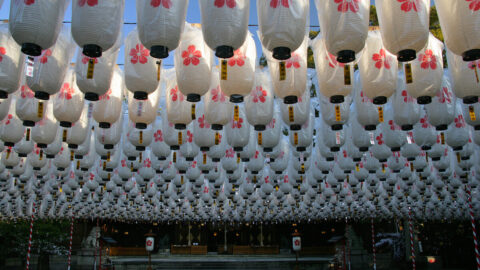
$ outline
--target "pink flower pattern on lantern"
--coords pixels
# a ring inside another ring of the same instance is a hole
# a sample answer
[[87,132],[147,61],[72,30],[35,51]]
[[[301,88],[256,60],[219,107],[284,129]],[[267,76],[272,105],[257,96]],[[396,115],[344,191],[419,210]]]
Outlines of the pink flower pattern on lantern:
[[67,99],[68,100],[72,99],[72,97],[74,93],[74,91],[72,87],[70,87],[70,84],[66,82],[67,83],[64,83],[60,91],[59,98],[63,99]]
[[414,101],[413,97],[410,96],[406,90],[403,90],[401,93],[401,94],[404,98],[404,102],[406,103],[410,103],[414,102]]
[[361,91],[360,94],[361,99],[363,103],[369,102],[367,103],[372,103],[372,100],[367,97],[364,93],[365,92]]
[[79,0],[78,3],[79,6],[82,7],[86,4],[89,6],[94,6],[98,4],[98,0]]
[[461,128],[465,127],[465,121],[463,115],[457,115],[459,116],[454,119],[456,129],[457,128]]
[[395,123],[393,120],[389,120],[388,124],[389,124],[391,130],[401,130],[401,127],[396,124]]
[[152,7],[159,7],[161,4],[164,8],[169,9],[172,5],[172,4],[171,0],[151,0],[151,3],[150,3]]
[[202,116],[198,118],[199,127],[203,129],[204,128],[210,128],[211,126],[205,119],[205,115],[202,115]]
[[150,168],[151,166],[151,160],[148,158],[144,160],[144,167]]
[[300,68],[299,57],[299,55],[295,53],[292,53],[290,58],[287,61],[286,59],[285,66],[287,68],[291,68],[292,66],[297,69]]
[[193,141],[193,133],[188,130],[187,131],[187,141],[190,143],[194,142]]
[[270,5],[272,8],[276,8],[280,6],[279,5],[280,3],[283,7],[288,8],[289,8],[289,0],[271,0]]
[[196,49],[195,45],[189,45],[187,49],[182,52],[183,63],[185,66],[189,66],[191,62],[194,66],[195,66],[199,64],[200,63],[200,59],[202,56],[202,55],[201,51],[197,50]]
[[444,102],[450,103],[452,102],[451,97],[452,99],[452,94],[449,92],[447,87],[443,87],[443,89],[442,90],[437,92],[436,96],[438,97],[438,102],[441,103],[446,103]]
[[229,158],[233,158],[235,156],[235,152],[234,152],[233,148],[230,148],[226,150],[226,154],[225,156]]
[[6,49],[4,47],[0,47],[0,62],[2,62],[3,58],[3,56],[1,56],[6,54]]
[[48,56],[51,56],[52,54],[51,50],[49,49],[45,50],[43,50],[39,60],[41,64],[46,64],[48,61]]
[[259,155],[259,151],[258,150],[255,152],[254,159],[257,159]]
[[144,64],[148,62],[148,57],[150,53],[148,49],[147,49],[141,44],[137,44],[135,47],[130,50],[131,62],[132,64],[136,64],[138,61],[140,64]]
[[397,0],[397,2],[402,3],[401,6],[401,10],[403,10],[405,12],[409,12],[413,9],[416,12],[418,12],[418,8],[420,4],[419,1],[420,0]]
[[272,128],[275,128],[276,119],[274,117],[268,125],[267,124],[268,128],[274,129]]
[[35,0],[24,0],[24,4],[27,5],[31,5],[35,3]]
[[480,68],[480,60],[475,60],[477,61],[472,61],[468,63],[468,67],[473,70],[476,68]]
[[122,167],[126,167],[127,166],[126,161],[124,158],[122,161],[121,159],[121,165]]
[[436,57],[431,49],[427,49],[424,54],[420,54],[418,59],[421,63],[421,68],[423,69],[427,69],[432,68],[430,69],[434,70],[437,68]]
[[94,59],[94,63],[96,64],[98,63],[98,59],[96,58],[91,58],[87,56],[83,55],[82,59],[82,63],[85,64],[86,64],[91,60],[89,59]]
[[265,103],[266,99],[265,97],[267,96],[267,91],[262,88],[262,86],[256,86],[255,90],[253,90],[251,94],[252,94],[253,99],[251,100],[255,103],[259,103],[257,102]]
[[23,85],[21,88],[21,96],[23,99],[28,98],[32,98],[34,97],[34,93],[33,92],[27,85]]
[[212,101],[217,102],[225,102],[226,100],[226,95],[221,91],[220,86],[216,86],[218,87],[211,90],[212,91],[211,95],[212,97]]
[[6,117],[7,120],[5,124],[8,125],[12,122],[9,120],[12,120],[13,116],[12,114],[8,114],[7,119]]
[[343,154],[344,158],[347,158],[348,157],[347,152],[346,150],[343,150]]
[[383,137],[383,133],[380,133],[380,135],[376,136],[376,138],[378,145],[382,145],[384,144]]
[[215,0],[214,5],[219,8],[221,8],[226,4],[227,7],[231,8],[235,8],[236,6],[236,0]]
[[480,0],[465,0],[468,2],[472,2],[469,5],[469,9],[473,11],[477,11],[480,10]]
[[157,130],[154,134],[154,138],[155,142],[163,142],[163,134],[161,130]]
[[228,61],[228,65],[232,67],[236,65],[235,64],[239,66],[240,67],[242,67],[245,63],[246,56],[239,50],[241,49],[238,49],[234,51],[234,56],[229,59]]
[[430,125],[427,119],[427,118],[426,114],[424,117],[420,119],[420,121],[422,128],[428,128]]
[[344,64],[343,63],[339,63],[336,59],[336,58],[333,54],[329,53],[328,52],[328,56],[324,57],[329,61],[329,66],[332,68],[334,68],[338,66],[342,68],[344,67]]
[[178,100],[181,102],[184,101],[184,97],[182,93],[178,90],[178,86],[174,86],[176,87],[170,90],[170,94],[172,97],[172,101],[175,102]]
[[372,59],[372,60],[376,62],[374,66],[378,69],[380,69],[384,66],[386,69],[390,69],[390,62],[386,54],[386,52],[384,48],[380,49],[379,53],[377,53],[373,54]]
[[344,13],[349,11],[349,10],[354,13],[357,13],[359,10],[359,1],[361,0],[335,0],[335,4],[336,2],[338,5],[338,12],[342,12]]
[[233,129],[237,128],[240,129],[242,127],[243,119],[241,118],[240,117],[238,121],[232,120],[232,127]]
[[105,94],[100,96],[99,99],[100,100],[110,100],[110,95],[112,94],[112,90],[110,88]]

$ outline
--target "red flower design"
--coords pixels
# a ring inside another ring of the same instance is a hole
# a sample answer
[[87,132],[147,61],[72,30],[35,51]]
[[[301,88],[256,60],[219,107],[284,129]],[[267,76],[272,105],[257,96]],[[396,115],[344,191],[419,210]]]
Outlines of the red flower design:
[[126,161],[124,158],[122,161],[121,159],[121,165],[122,167],[126,167],[127,166]]
[[64,83],[60,91],[59,98],[63,99],[67,99],[68,100],[72,99],[72,98],[74,91],[72,87],[70,87],[70,84],[66,82],[67,83]]
[[254,158],[255,159],[257,159],[259,154],[259,153],[258,149],[255,153]]
[[147,240],[146,245],[149,247],[153,245],[151,244],[153,244],[151,240]]
[[444,102],[450,103],[452,102],[451,98],[452,96],[450,92],[449,92],[447,87],[443,87],[443,89],[442,90],[437,92],[436,96],[437,96],[440,103],[446,103]]
[[267,91],[262,88],[261,86],[257,86],[252,92],[251,94],[253,98],[253,102],[255,103],[262,102],[260,103],[265,103],[266,99],[265,97],[267,96]]
[[403,90],[401,94],[404,98],[404,101],[405,103],[409,103],[414,102],[414,101],[413,97],[410,96],[406,90]]
[[466,0],[467,2],[471,2],[469,6],[469,9],[473,11],[477,11],[480,10],[480,0]]
[[196,168],[197,162],[198,161],[193,161],[192,164],[191,168],[192,166],[192,168]]
[[422,128],[428,128],[430,125],[427,119],[427,118],[426,114],[424,117],[420,119],[420,123],[422,124]]
[[276,8],[279,7],[279,3],[280,4],[285,7],[288,8],[289,8],[289,0],[271,0],[270,5],[272,8]]
[[359,10],[359,6],[358,2],[361,0],[335,0],[335,4],[336,2],[338,5],[338,12],[348,12],[348,10],[349,10],[354,13],[357,13]]
[[465,121],[463,117],[463,115],[458,115],[458,117],[454,119],[455,123],[456,128],[461,128],[465,127]]
[[377,69],[381,69],[384,65],[386,69],[390,69],[390,62],[386,55],[386,51],[384,49],[380,49],[379,53],[377,53],[373,54],[372,59],[372,60],[376,62],[375,65],[375,66]]
[[233,120],[232,123],[232,128],[236,128],[240,129],[242,127],[243,119],[241,118],[240,117],[238,121]]
[[242,67],[245,63],[246,56],[239,50],[241,49],[238,49],[234,51],[234,56],[229,59],[228,61],[228,65],[232,67],[236,64],[240,67]]
[[436,56],[434,54],[433,56],[433,51],[431,49],[427,49],[424,54],[420,54],[418,59],[421,63],[421,67],[422,69],[426,69],[430,68],[434,70],[437,66],[436,60]]
[[169,9],[172,5],[171,0],[151,0],[151,6],[155,7],[159,7],[160,5],[161,4],[164,8]]
[[360,96],[363,103],[367,102],[372,103],[372,100],[370,99],[365,95],[364,94],[363,90],[362,92],[361,90]]
[[4,124],[8,125],[12,122],[10,121],[13,117],[13,115],[12,114],[8,114],[6,123]]
[[377,142],[379,145],[383,145],[384,141],[383,140],[383,133],[380,133],[380,135],[376,137]]
[[346,157],[348,156],[346,150],[343,150],[343,154],[344,158],[348,158]]
[[221,91],[220,86],[217,86],[217,88],[212,89],[212,101],[217,102],[225,102],[226,100],[226,95]]
[[59,153],[59,155],[62,155],[64,148],[62,146]]
[[35,0],[24,0],[24,2],[26,5],[30,5],[35,3]]
[[133,64],[137,64],[135,63],[139,62],[142,64],[144,64],[148,62],[148,57],[150,53],[148,49],[147,49],[141,44],[137,44],[135,47],[130,50],[131,62]]
[[96,64],[98,63],[98,59],[96,58],[91,58],[84,55],[83,55],[82,59],[82,63],[85,64],[86,64],[91,60],[89,59],[94,59],[94,63]]
[[286,62],[286,68],[291,68],[292,66],[297,69],[300,68],[299,58],[298,54],[294,53],[293,52],[291,56]]
[[27,85],[23,85],[21,88],[21,96],[23,99],[28,98],[32,98],[34,97],[34,93],[33,92]]
[[110,88],[105,94],[99,97],[99,100],[105,100],[103,99],[109,100],[110,98],[111,93],[112,95],[112,91]]
[[0,47],[0,62],[2,62],[3,58],[3,56],[1,56],[6,54],[6,49],[4,47]]
[[183,64],[186,66],[190,65],[191,62],[194,66],[199,65],[200,61],[199,59],[203,56],[202,55],[201,51],[197,50],[196,49],[195,45],[192,45],[188,46],[188,49],[182,52],[182,58],[184,58]]
[[151,166],[151,160],[148,158],[144,160],[144,167],[150,168]]
[[48,62],[48,56],[51,56],[52,53],[50,49],[46,49],[48,50],[43,50],[41,55],[40,58],[40,63],[44,64]]
[[207,123],[205,119],[205,115],[203,115],[199,118],[198,119],[199,127],[202,128],[209,128],[211,127],[209,123]]
[[412,9],[416,12],[418,12],[417,6],[419,6],[420,5],[419,0],[396,0],[400,3],[402,3],[401,6],[401,10],[405,11],[403,12],[408,12],[412,10]]
[[389,120],[388,124],[390,125],[390,129],[393,130],[401,130],[400,126],[396,125],[393,120]]
[[161,130],[157,130],[154,134],[155,143],[156,142],[158,141],[163,142],[163,134]]
[[285,175],[284,178],[284,183],[289,183],[289,179],[288,175]]
[[335,68],[337,66],[342,67],[343,69],[344,65],[345,64],[337,62],[336,58],[333,54],[329,53],[328,52],[328,56],[326,56],[326,60],[330,61],[329,62],[329,66],[332,68]]
[[98,4],[98,0],[79,0],[78,3],[79,6],[82,7],[86,4],[89,6],[94,6]]
[[226,150],[226,157],[231,158],[233,158],[235,156],[235,152],[234,152],[233,148],[230,148]]
[[92,180],[94,180],[95,175],[92,173],[89,174],[89,179]]
[[188,130],[187,131],[187,141],[190,143],[194,142],[193,141],[193,133]]
[[480,60],[475,60],[477,61],[473,61],[468,63],[468,67],[473,70],[477,67],[480,68]]
[[226,2],[226,6],[230,8],[234,8],[236,5],[236,1],[234,0],[215,0],[214,5],[219,8],[223,7],[225,4]]
[[178,86],[174,86],[176,87],[170,90],[170,94],[172,97],[172,101],[176,102],[178,99],[180,102],[184,101],[184,95],[178,90]]
[[275,121],[274,117],[268,125],[268,127],[273,129],[275,127],[276,119]]

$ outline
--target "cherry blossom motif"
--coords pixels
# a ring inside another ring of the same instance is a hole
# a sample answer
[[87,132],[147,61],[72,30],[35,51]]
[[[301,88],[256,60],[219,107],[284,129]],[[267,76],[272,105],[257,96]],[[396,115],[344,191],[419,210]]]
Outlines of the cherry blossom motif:
[[126,160],[124,159],[122,160],[121,161],[121,166],[123,167],[127,167]]
[[343,150],[343,154],[344,158],[347,158],[348,154],[347,156],[347,151],[345,150]]
[[0,47],[0,62],[2,62],[3,58],[3,56],[1,56],[6,54],[6,49],[4,47]]
[[193,141],[193,133],[188,130],[187,131],[187,141],[190,143],[194,142]]
[[111,93],[112,95],[112,91],[110,88],[105,94],[99,97],[99,100],[109,100],[110,98]]
[[251,94],[253,98],[252,101],[255,103],[262,102],[260,103],[265,103],[266,99],[265,97],[267,96],[267,91],[262,88],[262,86],[256,86],[255,90],[253,90]]
[[469,5],[469,9],[473,11],[477,11],[480,10],[480,0],[465,0],[468,2],[472,2]]
[[372,100],[367,97],[364,93],[363,90],[362,90],[360,94],[361,99],[363,103],[369,102],[367,103],[372,103]]
[[215,0],[214,5],[219,8],[221,8],[226,4],[227,7],[231,8],[235,8],[236,6],[236,0]]
[[276,119],[274,117],[268,125],[267,124],[268,128],[274,129],[272,128],[275,128]]
[[329,53],[328,52],[328,56],[324,57],[329,61],[329,66],[332,68],[334,68],[338,66],[342,68],[344,67],[344,64],[343,63],[339,63],[336,59],[336,58],[333,54]]
[[383,133],[379,133],[381,134],[376,137],[376,138],[378,145],[382,145],[384,144],[383,137]]
[[285,153],[284,151],[281,151],[279,157],[281,159],[284,157]]
[[204,193],[209,193],[209,189],[206,185],[204,188],[204,192],[203,190]]
[[336,2],[338,5],[338,12],[342,12],[344,13],[349,11],[347,10],[349,10],[354,13],[357,13],[359,10],[359,1],[361,0],[335,0],[335,4]]
[[12,122],[10,121],[13,117],[12,114],[8,114],[7,119],[6,117],[7,120],[5,124],[8,125]]
[[257,159],[259,155],[259,151],[258,150],[255,152],[254,159]]
[[463,115],[457,115],[459,116],[454,119],[455,123],[456,128],[461,128],[465,127],[465,121]]
[[91,58],[87,56],[83,55],[82,59],[82,63],[85,64],[86,64],[91,60],[89,59],[94,59],[94,63],[96,64],[98,63],[98,59],[96,58]]
[[401,10],[403,10],[405,12],[409,12],[413,9],[416,12],[418,12],[418,9],[417,9],[420,5],[419,0],[397,0],[397,2],[402,3],[401,6]]
[[226,100],[226,95],[221,91],[220,86],[216,86],[218,87],[211,90],[212,91],[211,95],[212,97],[212,101],[217,102],[225,102]]
[[[410,132],[407,132],[408,137],[409,136],[412,143],[415,143],[414,136],[412,131],[408,131]],[[400,156],[400,152],[396,152],[398,155],[398,159]],[[423,128],[423,123],[422,126]],[[428,124],[427,125],[428,127]]]
[[154,141],[156,142],[161,141],[159,142],[163,142],[163,134],[161,130],[157,130],[154,134]]
[[270,5],[272,8],[276,8],[280,6],[279,5],[280,3],[283,7],[288,8],[289,8],[289,0],[271,0]]
[[98,0],[79,0],[78,3],[79,6],[82,7],[86,4],[89,6],[96,6],[98,4]]
[[189,66],[191,62],[194,66],[195,66],[199,64],[200,63],[200,59],[202,56],[202,55],[201,51],[197,50],[196,49],[195,45],[189,45],[187,49],[182,52],[182,58],[184,59],[183,63],[185,66]]
[[241,129],[240,128],[242,127],[243,119],[241,118],[240,117],[238,121],[233,120],[232,123],[232,128],[236,129],[235,128]]
[[413,97],[410,96],[406,90],[403,90],[401,93],[401,94],[404,98],[404,102],[406,103],[410,103],[414,102],[414,101]]
[[153,242],[151,240],[147,240],[146,244],[148,247],[152,246]]
[[52,54],[51,50],[49,49],[45,50],[43,50],[39,60],[41,64],[46,64],[48,61],[48,56],[51,56]]
[[145,48],[142,44],[137,44],[135,47],[130,50],[131,62],[132,64],[136,64],[138,61],[140,64],[144,64],[148,62],[148,58],[147,58],[150,54],[149,50]]
[[438,91],[436,95],[438,98],[439,103],[446,103],[444,102],[450,103],[452,102],[451,97],[452,99],[452,94],[449,92],[447,87],[442,87],[444,88],[440,91]]
[[233,158],[235,156],[235,152],[234,152],[233,148],[230,148],[226,150],[226,157],[231,158]]
[[24,4],[27,5],[31,5],[35,3],[35,0],[24,0]]
[[32,98],[34,97],[34,93],[33,92],[27,85],[23,85],[21,88],[21,96],[23,99],[28,98]]
[[387,56],[386,53],[385,49],[381,48],[383,49],[380,49],[379,53],[377,53],[373,54],[372,59],[372,60],[376,62],[374,66],[378,69],[380,69],[384,66],[386,69],[390,69],[390,61]]
[[241,49],[238,49],[234,51],[234,56],[229,59],[228,61],[228,65],[232,67],[236,65],[235,64],[239,66],[240,67],[244,66],[246,57],[240,50]]
[[151,166],[151,160],[148,158],[144,160],[144,165],[143,163],[144,167],[150,168]]
[[170,90],[170,94],[172,97],[172,101],[175,102],[178,100],[181,102],[184,101],[185,98],[183,94],[178,90],[178,86],[174,86],[176,87]]
[[301,67],[300,66],[299,59],[300,59],[298,54],[294,53],[292,53],[290,58],[285,62],[285,67],[287,68],[291,68],[292,66],[297,69]]
[[63,99],[67,99],[68,100],[72,99],[72,97],[74,93],[74,90],[71,86],[70,88],[70,84],[66,82],[67,83],[64,83],[61,89],[59,94],[59,98]]
[[431,49],[427,49],[424,54],[420,54],[418,59],[421,63],[421,68],[423,69],[427,69],[432,68],[430,69],[434,70],[437,68],[436,57]]
[[477,61],[472,61],[468,63],[468,67],[473,70],[476,68],[480,68],[480,60],[475,60]]
[[199,127],[203,129],[204,128],[210,128],[211,126],[207,121],[206,123],[205,116],[206,115],[202,115],[202,116],[198,118]]
[[95,175],[92,173],[89,174],[89,179],[92,180],[94,180]]
[[150,3],[152,7],[159,7],[161,4],[164,8],[169,9],[172,5],[172,4],[171,0],[151,0],[151,3]]
[[426,114],[424,117],[420,119],[420,122],[422,126],[422,128],[428,128],[430,125],[427,119],[427,118]]
[[401,127],[395,124],[393,120],[389,120],[388,124],[390,125],[390,129],[393,130],[401,130]]
[[58,154],[60,155],[64,154],[63,153],[64,148],[62,146]]
[[198,161],[193,161],[192,164],[191,168],[192,166],[192,168],[196,168],[197,162]]

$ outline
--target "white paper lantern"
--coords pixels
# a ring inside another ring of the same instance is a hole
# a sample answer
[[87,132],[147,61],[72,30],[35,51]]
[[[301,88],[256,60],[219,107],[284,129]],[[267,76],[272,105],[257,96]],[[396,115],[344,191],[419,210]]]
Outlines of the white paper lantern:
[[436,143],[437,135],[434,127],[429,123],[428,118],[424,110],[422,110],[422,114],[420,120],[417,124],[414,125],[413,133],[413,137],[415,144],[416,144],[422,148],[422,150],[426,151],[430,150],[432,146]]
[[77,149],[79,145],[83,143],[85,140],[89,130],[90,130],[90,118],[92,111],[93,106],[89,104],[85,104],[81,115],[79,120],[73,124],[71,128],[69,128],[67,133],[66,140],[67,144],[68,142],[68,147],[72,149]]
[[31,133],[32,138],[37,144],[38,148],[46,148],[49,144],[53,143],[55,139],[57,134],[57,130],[59,125],[53,114],[53,102],[49,101],[45,106],[47,106],[45,115],[42,120],[38,122],[32,130],[32,135]]
[[259,150],[257,146],[256,133],[253,129],[250,129],[250,131],[248,143],[242,150],[239,154],[242,162],[247,162],[252,158],[253,158],[257,150]]
[[138,34],[141,41],[146,48],[150,50],[151,56],[157,58],[167,58],[170,51],[174,50],[178,47],[181,35],[184,29],[186,15],[189,1],[188,0],[166,1],[161,1],[141,0],[136,2],[136,6],[138,25]]
[[186,96],[186,100],[190,102],[196,102],[200,101],[200,97],[204,95],[209,89],[213,62],[211,51],[205,43],[200,29],[195,25],[187,24],[185,29],[179,46],[175,53],[174,61],[175,63],[175,69],[178,87],[182,94]]
[[302,96],[298,100],[298,102],[294,104],[290,104],[280,103],[280,107],[282,116],[282,119],[284,123],[290,126],[290,130],[300,130],[302,125],[307,121],[310,114],[310,106],[311,108],[310,99],[310,91],[305,91]]
[[[381,162],[386,162],[388,158],[392,155],[392,152],[389,147],[385,144],[386,136],[383,134],[382,129],[377,129],[375,132],[375,144],[370,148],[374,158]],[[368,167],[367,170],[369,170]]]
[[212,72],[211,82],[210,89],[205,96],[204,101],[205,121],[210,124],[213,130],[222,130],[224,125],[227,125],[232,117],[233,105],[229,101],[227,96],[223,92],[220,85],[220,81],[218,71],[215,67]]
[[463,146],[467,144],[469,139],[469,130],[466,126],[465,119],[458,101],[456,105],[456,110],[454,122],[449,127],[446,133],[446,143],[453,149],[451,150],[457,151],[462,150]]
[[194,114],[191,109],[195,107],[191,103],[187,101],[184,95],[179,89],[177,83],[177,79],[175,75],[175,70],[171,69],[172,70],[165,71],[166,87],[165,95],[168,120],[169,122],[174,124],[176,129],[185,129],[188,124],[192,121]]
[[227,1],[203,0],[199,1],[202,20],[202,31],[207,45],[216,52],[216,56],[220,58],[230,58],[234,56],[234,51],[238,49],[245,41],[246,35],[247,37],[248,28],[250,1],[246,0],[231,0]]
[[402,128],[400,129],[407,131],[413,129],[413,125],[414,125],[419,121],[420,117],[420,111],[421,107],[410,94],[406,91],[406,84],[404,76],[400,75],[398,79],[397,88],[393,99],[390,104],[387,104],[386,111],[392,110],[394,122]]
[[234,111],[239,111],[234,113],[234,117],[231,118],[230,123],[226,128],[226,135],[228,144],[233,147],[236,152],[242,151],[243,147],[247,145],[249,141],[250,135],[250,131],[251,127],[246,120],[245,114],[245,110],[243,106],[235,105]]
[[359,117],[353,117],[350,122],[350,128],[353,130],[351,131],[352,137],[352,143],[362,152],[366,152],[372,144],[372,142],[375,143],[374,133],[371,131],[367,132],[358,122],[357,119]]
[[245,102],[245,107],[247,119],[250,124],[254,127],[256,131],[261,131],[265,130],[266,126],[271,122],[273,118],[274,108],[274,96],[269,75],[266,71],[257,70],[255,73],[255,84],[250,94],[246,97]]
[[26,133],[28,131],[25,131],[25,133],[23,136],[23,137],[19,142],[15,143],[15,145],[13,148],[16,153],[18,153],[19,157],[27,157],[28,154],[32,151],[34,147],[34,143],[30,135],[30,138],[26,138],[28,137]]
[[464,62],[461,56],[455,55],[449,50],[447,50],[447,57],[451,80],[452,88],[453,92],[457,98],[461,98],[465,104],[470,104],[477,103],[480,91],[480,82],[478,73],[480,68],[480,61]]
[[137,28],[129,33],[125,41],[125,83],[128,90],[134,94],[133,98],[143,100],[148,99],[148,95],[157,90],[159,84],[161,71],[161,62],[150,56],[150,51],[141,44],[138,35]]
[[146,127],[154,122],[157,114],[159,98],[160,93],[160,89],[157,90],[149,94],[147,98],[144,100],[133,98],[131,94],[129,96],[128,111],[129,119],[133,122],[138,129],[145,129]]
[[185,143],[180,146],[180,153],[188,162],[192,162],[194,159],[198,154],[200,150],[198,146],[194,143],[194,138],[195,136],[193,130],[194,132],[193,125],[191,124],[187,126],[186,134]]
[[[275,110],[275,114],[271,121],[266,127],[264,131],[258,131],[256,140],[259,146],[261,146],[264,153],[272,153],[274,148],[279,144],[281,136],[282,129],[281,122],[281,116],[278,107]],[[248,116],[248,109],[247,114]]]
[[36,122],[40,121],[43,117],[45,113],[46,107],[46,102],[34,98],[34,93],[27,85],[25,81],[22,81],[21,87],[19,92],[17,92],[16,105],[16,113],[19,118],[23,121],[23,126],[33,127]]
[[370,9],[370,4],[368,0],[346,1],[340,1],[316,0],[315,3],[317,8],[320,24],[325,40],[327,50],[337,56],[337,61],[341,63],[348,63],[355,60],[355,54],[360,52],[364,47],[368,32]]
[[59,93],[54,97],[53,102],[53,113],[55,117],[62,127],[71,127],[72,123],[78,121],[81,115],[82,111],[84,107],[84,99],[83,94],[78,88],[76,82],[75,74],[72,68],[67,71],[63,83]]
[[128,130],[126,135],[130,143],[135,146],[137,151],[145,151],[146,147],[149,146],[153,139],[153,129],[151,125],[148,126],[144,129],[140,129],[136,128],[134,123],[130,122],[128,125]]
[[0,44],[3,44],[0,48],[1,53],[0,68],[0,98],[4,99],[8,97],[8,94],[11,94],[18,90],[21,81],[21,77],[23,73],[23,69],[25,60],[25,56],[21,53],[19,45],[15,41],[11,35],[8,28],[8,24],[4,23],[0,23]]
[[386,49],[396,55],[399,62],[407,62],[415,59],[417,52],[424,48],[428,40],[429,28],[430,0],[408,1],[380,1],[376,4],[379,23],[383,41]]
[[102,56],[102,52],[109,50],[115,43],[120,34],[123,23],[124,7],[125,3],[124,0],[88,1],[81,0],[72,3],[72,35],[75,41],[83,51],[83,55],[93,58]]
[[117,67],[114,72],[110,87],[108,91],[104,95],[100,96],[98,101],[94,103],[93,113],[93,117],[99,124],[99,128],[110,128],[112,124],[118,121],[122,111],[122,107],[124,88],[124,84],[122,71]]
[[452,92],[450,81],[447,76],[443,76],[442,82],[442,86],[433,99],[431,103],[426,105],[425,107],[428,117],[428,122],[434,126],[435,126],[436,130],[446,130],[453,121],[455,117],[455,110],[456,98]]
[[308,146],[312,143],[313,131],[315,128],[315,122],[313,114],[310,114],[307,121],[302,125],[302,128],[298,131],[290,131],[289,134],[290,146],[295,147],[297,151],[301,152],[305,152]]
[[465,118],[466,123],[471,126],[476,130],[480,130],[480,103],[470,104],[472,105],[463,104],[461,105],[462,111]]
[[10,107],[10,106],[12,102],[12,94],[4,99],[0,99],[0,121],[4,119],[8,114]]
[[115,145],[119,144],[121,137],[123,129],[124,123],[124,116],[120,116],[119,120],[113,124],[112,124],[111,128],[107,129],[99,128],[95,128],[95,133],[96,139],[99,143],[103,145],[104,149],[108,150],[113,149]]
[[68,7],[69,1],[61,0],[49,0],[45,1],[12,1],[10,7],[10,22],[9,26],[10,32],[17,43],[22,46],[22,52],[28,55],[34,56],[38,56],[45,50],[51,47],[56,41],[61,29],[65,11]]
[[344,102],[339,104],[333,104],[329,102],[327,98],[320,94],[319,101],[321,114],[323,121],[333,129],[331,130],[338,130],[342,129],[343,125],[349,121],[350,104],[352,103],[352,98],[349,96],[345,97]]
[[[309,1],[305,0],[296,1],[276,0],[271,1],[262,1],[257,3],[257,9],[259,25],[259,37],[262,44],[266,49],[272,52],[275,59],[282,60],[288,60],[291,56],[291,52],[295,51],[300,46],[304,39],[306,33],[307,21],[309,9]],[[278,18],[273,21],[272,18]]]
[[[480,59],[479,49],[480,47],[480,40],[477,34],[478,30],[480,17],[478,13],[479,6],[478,2],[472,1],[459,1],[435,0],[437,10],[442,31],[445,38],[445,43],[450,50],[457,55],[462,55],[464,61],[472,61]],[[463,18],[460,20],[457,18]]]

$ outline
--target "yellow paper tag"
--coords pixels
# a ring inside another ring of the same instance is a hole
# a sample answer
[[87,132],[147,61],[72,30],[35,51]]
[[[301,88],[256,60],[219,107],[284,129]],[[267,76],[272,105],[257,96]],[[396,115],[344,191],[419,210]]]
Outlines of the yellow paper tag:
[[227,80],[228,74],[227,75],[228,70],[227,72],[228,67],[227,64],[227,60],[222,60],[222,64],[220,78],[221,76],[222,81],[223,81]]
[[9,158],[11,151],[10,149],[7,149],[6,159],[10,159]]
[[184,177],[185,176],[181,175],[181,185],[185,184],[184,183]]
[[289,120],[290,122],[294,122],[294,110],[293,106],[289,106],[288,108],[289,114]]
[[258,145],[262,145],[262,134],[260,131],[258,134]]
[[358,164],[356,164],[355,168],[358,173],[360,169]]
[[220,136],[218,135],[220,135],[217,131],[215,134],[215,145],[219,145],[220,141]]
[[38,106],[37,115],[38,118],[43,118],[43,106],[44,106],[43,102],[38,102]]
[[335,105],[335,119],[337,122],[341,121],[341,114],[340,107],[339,105]]
[[103,165],[103,170],[106,170],[106,162],[104,160]]
[[239,121],[239,109],[238,105],[235,105],[234,108],[234,121]]
[[43,150],[40,150],[39,153],[39,160],[42,160],[43,158]]
[[195,120],[196,118],[196,107],[195,103],[192,103],[191,108],[191,116],[192,120]]
[[469,113],[471,121],[476,121],[476,116],[474,111],[474,107],[470,105],[469,108]]
[[107,153],[107,161],[110,162],[110,159],[111,155],[109,150]]
[[157,81],[160,81],[161,69],[161,65],[162,61],[160,60],[159,60],[156,62],[157,66]]
[[379,106],[378,108],[378,112],[379,122],[382,123],[384,122],[384,118],[383,107]]
[[351,85],[351,76],[350,65],[346,64],[344,66],[344,84],[347,85]]
[[87,72],[87,79],[93,79],[94,71],[95,59],[91,58],[93,59],[89,59],[88,63]]
[[414,170],[413,163],[410,163],[410,168],[412,173]]
[[440,134],[441,140],[441,144],[444,145],[445,143],[445,137],[444,132],[441,132]]
[[139,163],[142,163],[143,159],[143,155],[141,154],[144,152],[140,152],[139,155]]
[[205,152],[203,155],[203,164],[206,164],[207,162],[207,155]]
[[80,160],[77,160],[77,162],[76,169],[79,170],[80,168]]
[[305,173],[305,167],[303,163],[301,166],[301,172],[304,173]]
[[237,154],[237,164],[240,163],[241,159],[240,154]]
[[294,145],[298,145],[298,133],[296,132],[294,132]]
[[382,172],[385,173],[385,166],[386,165],[382,164]]
[[477,69],[477,65],[472,65],[474,66],[474,70],[476,78],[477,83],[479,83],[479,77]]
[[411,65],[410,63],[406,63],[405,66],[405,73],[406,83],[409,84],[413,83],[413,78]]
[[26,133],[26,141],[30,141],[30,128],[27,128]]
[[143,142],[143,131],[140,131],[139,134],[139,144],[142,144]]
[[286,70],[285,61],[281,61],[279,64],[279,80],[282,81],[286,80]]
[[66,142],[67,138],[67,129],[64,129],[63,131],[62,138],[62,142]]
[[460,164],[461,160],[460,152],[457,152],[456,155],[458,164],[459,162]]
[[70,152],[70,160],[73,161],[74,159],[74,152],[72,149]]
[[181,145],[183,142],[182,136],[182,132],[178,132],[178,145]]
[[176,163],[176,152],[173,152],[173,163]]

